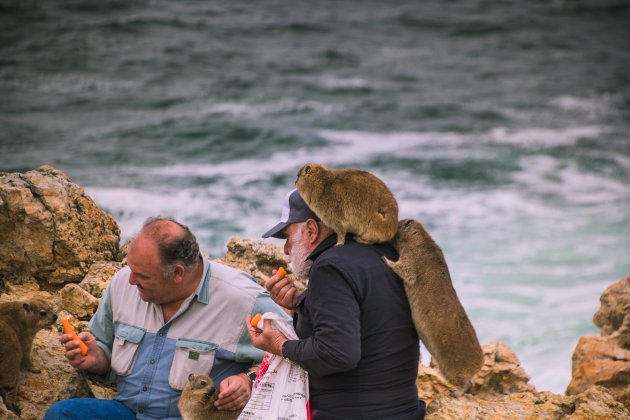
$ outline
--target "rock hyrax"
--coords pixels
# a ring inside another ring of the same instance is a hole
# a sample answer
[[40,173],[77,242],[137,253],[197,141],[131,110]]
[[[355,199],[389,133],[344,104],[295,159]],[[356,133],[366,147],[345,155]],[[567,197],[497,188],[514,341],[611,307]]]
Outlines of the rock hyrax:
[[236,420],[240,414],[241,410],[233,411],[217,410],[214,404],[218,396],[218,392],[214,386],[214,382],[209,376],[191,373],[188,378],[188,382],[185,386],[181,394],[178,405],[183,420],[204,420],[208,419],[219,420]]
[[452,384],[465,391],[469,386],[471,377],[483,366],[483,353],[475,331],[461,304],[453,287],[447,265],[440,247],[436,244],[420,223],[414,220],[405,219],[401,221],[392,244],[399,253],[399,260],[395,262],[383,257],[385,262],[403,281],[405,290],[409,301],[413,319],[418,335],[436,361],[445,378]]
[[53,310],[52,304],[49,300],[38,296],[25,301],[17,301],[0,303],[0,390],[5,395],[5,399],[9,408],[14,406],[21,369],[26,369],[32,372],[40,371],[33,363],[31,359],[31,351],[34,338],[38,331],[51,325],[56,321],[57,317]]
[[394,195],[382,181],[371,173],[356,169],[329,169],[319,164],[306,164],[298,172],[295,184],[303,199],[324,224],[334,230],[337,234],[337,246],[344,245],[346,232],[354,234],[356,241],[369,244],[376,243],[382,243],[390,241],[396,233],[398,218],[398,206]]

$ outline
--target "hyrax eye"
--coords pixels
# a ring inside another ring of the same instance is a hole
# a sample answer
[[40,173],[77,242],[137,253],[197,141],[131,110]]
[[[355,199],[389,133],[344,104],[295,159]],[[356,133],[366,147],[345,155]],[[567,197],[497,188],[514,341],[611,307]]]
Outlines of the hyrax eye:
[[43,317],[47,315],[47,311],[45,310],[40,310],[39,313],[39,315]]
[[208,384],[208,382],[204,380],[201,380],[200,383],[202,386],[207,386]]

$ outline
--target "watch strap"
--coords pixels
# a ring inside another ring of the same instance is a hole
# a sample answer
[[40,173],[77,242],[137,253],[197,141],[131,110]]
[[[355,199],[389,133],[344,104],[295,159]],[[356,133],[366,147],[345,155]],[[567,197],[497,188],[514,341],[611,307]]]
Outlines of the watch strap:
[[257,373],[255,371],[251,370],[250,370],[245,373],[247,377],[251,380],[252,383],[254,383],[257,377]]
[[288,353],[287,346],[288,340],[282,344],[281,351],[281,353],[283,358],[288,359]]

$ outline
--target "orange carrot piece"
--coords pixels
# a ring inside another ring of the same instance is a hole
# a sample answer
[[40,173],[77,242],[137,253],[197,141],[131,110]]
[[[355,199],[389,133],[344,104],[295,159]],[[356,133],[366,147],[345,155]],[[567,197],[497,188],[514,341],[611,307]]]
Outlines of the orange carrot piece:
[[262,317],[262,314],[260,313],[256,313],[252,319],[251,318],[251,323],[252,327],[257,328],[258,323]]
[[62,325],[64,329],[65,334],[72,334],[72,341],[78,341],[82,356],[86,356],[88,352],[88,349],[85,343],[79,338],[74,329],[70,324],[67,318],[62,320]]
[[283,279],[286,275],[286,269],[285,271],[284,267],[279,267],[276,273],[276,275],[280,278],[278,279]]

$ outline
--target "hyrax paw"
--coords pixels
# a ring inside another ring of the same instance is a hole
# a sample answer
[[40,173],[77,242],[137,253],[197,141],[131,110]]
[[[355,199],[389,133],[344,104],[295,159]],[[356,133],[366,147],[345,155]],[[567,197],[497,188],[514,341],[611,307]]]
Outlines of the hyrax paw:
[[381,258],[383,261],[389,268],[394,269],[395,266],[395,262],[391,260],[384,256],[381,257]]

